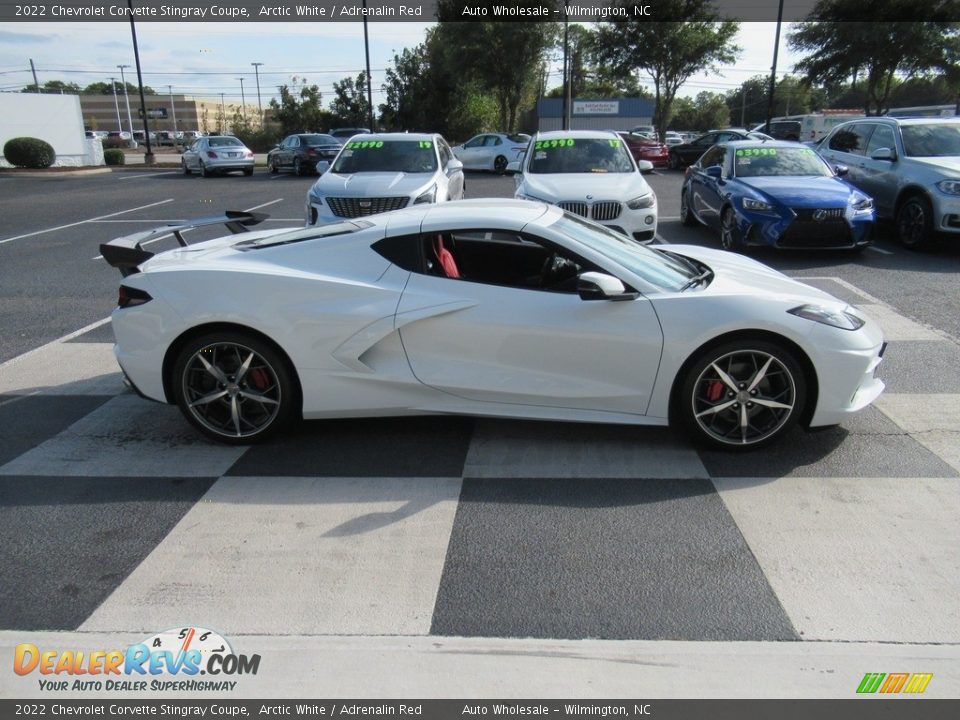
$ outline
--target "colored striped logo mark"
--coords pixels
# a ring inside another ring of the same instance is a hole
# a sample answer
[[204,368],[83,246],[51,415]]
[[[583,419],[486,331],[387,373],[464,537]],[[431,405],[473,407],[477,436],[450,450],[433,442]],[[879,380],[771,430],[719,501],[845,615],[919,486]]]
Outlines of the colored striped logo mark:
[[892,694],[896,693],[917,694],[923,693],[933,676],[933,673],[866,673],[857,689],[857,694],[870,694],[877,693]]

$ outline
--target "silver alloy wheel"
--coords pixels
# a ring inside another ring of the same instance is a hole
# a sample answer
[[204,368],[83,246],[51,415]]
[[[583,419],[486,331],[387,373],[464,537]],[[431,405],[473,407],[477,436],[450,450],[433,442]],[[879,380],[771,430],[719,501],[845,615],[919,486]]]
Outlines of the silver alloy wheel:
[[264,357],[248,347],[231,341],[204,345],[187,360],[181,376],[182,390],[185,408],[201,425],[217,435],[233,438],[249,438],[261,433],[273,423],[279,413],[283,399],[280,380],[276,371]]
[[777,432],[790,420],[797,403],[797,388],[793,375],[785,363],[770,353],[753,349],[741,349],[719,356],[707,365],[694,382],[690,402],[693,416],[700,428],[711,438],[720,443],[730,445],[750,445],[762,442]]

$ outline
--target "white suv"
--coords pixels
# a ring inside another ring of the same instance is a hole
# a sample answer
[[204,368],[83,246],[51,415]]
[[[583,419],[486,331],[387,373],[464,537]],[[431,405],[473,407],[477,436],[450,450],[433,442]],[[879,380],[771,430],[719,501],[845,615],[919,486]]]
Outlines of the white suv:
[[508,172],[515,172],[515,198],[552,203],[567,211],[592,220],[618,231],[639,242],[648,242],[655,238],[657,227],[657,199],[641,173],[654,167],[647,161],[635,162],[617,133],[605,131],[571,130],[538,133],[530,142],[523,159],[508,165]]
[[837,126],[816,148],[829,163],[848,167],[845,180],[874,198],[878,218],[894,219],[898,238],[905,246],[915,248],[926,244],[938,233],[947,234],[960,239],[960,118],[908,118],[871,117],[854,120]]

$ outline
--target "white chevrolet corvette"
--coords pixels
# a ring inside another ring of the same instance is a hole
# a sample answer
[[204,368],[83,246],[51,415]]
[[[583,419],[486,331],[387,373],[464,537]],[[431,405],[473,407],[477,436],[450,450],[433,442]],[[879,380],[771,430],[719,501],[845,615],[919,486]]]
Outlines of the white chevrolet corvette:
[[[417,206],[376,216],[298,230],[248,231],[264,217],[240,212],[139,233],[100,246],[106,260],[124,273],[113,321],[115,353],[129,384],[145,398],[178,405],[195,428],[218,441],[242,444],[262,440],[293,419],[448,414],[645,425],[682,422],[699,441],[720,448],[751,448],[773,441],[796,423],[811,426],[833,425],[872,402],[885,387],[875,375],[885,345],[877,323],[835,298],[740,255],[692,246],[644,247],[619,234],[553,206],[525,201],[490,199]],[[235,234],[187,247],[180,233],[187,228],[224,222]],[[184,247],[151,255],[142,243],[172,232]]]

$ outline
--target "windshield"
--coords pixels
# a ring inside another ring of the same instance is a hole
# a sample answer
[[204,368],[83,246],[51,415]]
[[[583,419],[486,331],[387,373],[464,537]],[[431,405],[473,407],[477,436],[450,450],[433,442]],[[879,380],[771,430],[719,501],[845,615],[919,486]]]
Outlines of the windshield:
[[227,137],[212,137],[208,139],[208,146],[214,147],[242,146],[242,143],[237,138]]
[[901,126],[902,137],[905,155],[913,157],[941,157],[960,156],[960,123],[942,123],[940,124],[906,125]]
[[830,168],[812,149],[805,147],[785,147],[778,148],[757,147],[753,148],[737,148],[734,152],[734,175],[740,178],[766,176],[833,176]]
[[431,173],[437,171],[438,163],[433,140],[402,140],[398,141],[382,140],[355,140],[346,144],[334,164],[333,173],[348,174],[362,172],[384,172]]
[[618,233],[565,212],[551,227],[571,238],[584,244],[608,257],[650,283],[665,290],[678,291],[699,271],[660,251],[641,245]]
[[326,134],[301,135],[301,142],[308,146],[331,145],[340,145],[340,142],[335,138]]
[[531,173],[553,174],[568,173],[626,173],[634,171],[634,166],[621,140],[601,138],[555,138],[536,141],[532,150],[533,154],[528,170]]

